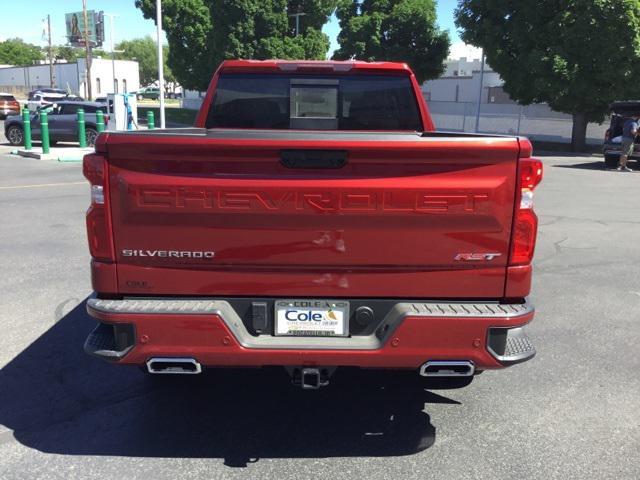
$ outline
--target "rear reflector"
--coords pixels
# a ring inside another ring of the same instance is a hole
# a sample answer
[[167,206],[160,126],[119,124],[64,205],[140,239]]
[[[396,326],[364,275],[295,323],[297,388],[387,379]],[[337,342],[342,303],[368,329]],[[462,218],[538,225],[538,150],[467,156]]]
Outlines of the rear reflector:
[[518,169],[518,197],[516,201],[516,208],[514,216],[509,264],[511,266],[527,265],[531,263],[534,254],[537,232],[538,220],[533,208],[534,190],[541,181],[543,174],[543,165],[541,161],[535,158],[520,158]]

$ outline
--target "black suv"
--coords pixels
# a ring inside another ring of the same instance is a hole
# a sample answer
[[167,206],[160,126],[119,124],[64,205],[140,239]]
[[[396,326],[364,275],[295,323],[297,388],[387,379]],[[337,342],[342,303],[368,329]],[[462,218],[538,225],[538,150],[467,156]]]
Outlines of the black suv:
[[[635,114],[640,114],[640,100],[632,101],[618,101],[611,104],[611,122],[609,127],[606,131],[603,146],[603,153],[606,168],[612,169],[617,167],[620,155],[621,145],[621,137],[624,122],[630,117]],[[635,139],[634,153],[629,159],[640,161],[640,135]]]

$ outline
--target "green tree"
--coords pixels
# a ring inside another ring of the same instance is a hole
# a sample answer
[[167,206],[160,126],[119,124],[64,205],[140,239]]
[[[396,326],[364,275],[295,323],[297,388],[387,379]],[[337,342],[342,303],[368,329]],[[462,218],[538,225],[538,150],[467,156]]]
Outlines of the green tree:
[[[135,60],[139,63],[140,75],[140,83],[144,86],[151,84],[158,79],[157,71],[158,67],[157,60],[157,49],[156,42],[149,36],[146,37],[123,41],[116,46],[116,50],[122,50],[121,53],[116,54],[116,58],[124,60]],[[164,68],[164,73],[166,81],[173,81],[173,75],[170,69],[167,65],[168,48],[163,46]]]
[[435,0],[341,0],[336,12],[342,29],[338,36],[339,48],[334,54],[334,59],[355,59],[371,61],[401,61],[410,64],[419,82],[438,77],[444,72],[444,62],[448,54],[450,43],[448,32],[439,29],[436,22]]
[[589,121],[602,122],[612,100],[637,97],[636,86],[640,64],[640,2],[636,0],[488,0],[460,0],[456,15],[456,24],[463,29],[462,40],[484,49],[488,63],[503,78],[505,91],[521,104],[547,102],[552,109],[573,115],[572,146],[575,151],[585,150],[587,125]]
[[110,52],[107,52],[101,49],[95,48],[93,49],[92,50],[92,57],[95,58],[100,58],[105,59],[110,58]]
[[0,42],[0,64],[3,64],[17,66],[25,66],[30,65],[44,58],[41,48],[33,44],[25,43],[22,39],[14,38]]
[[[286,59],[325,59],[329,46],[329,38],[320,31],[337,4],[338,0],[164,0],[162,4],[163,10],[163,26],[170,46],[168,62],[176,78],[184,88],[205,90],[216,68],[222,60],[235,58],[256,59],[281,58]],[[141,9],[145,18],[155,19],[155,0],[136,0],[136,6]],[[288,14],[299,12],[305,13],[299,19],[300,31],[295,33],[295,19]]]
[[[75,62],[79,58],[85,58],[86,53],[84,48],[74,47],[67,45],[59,45],[53,47],[54,60],[58,61],[61,60],[65,60],[68,62]],[[110,54],[100,49],[92,49],[92,56],[94,57],[108,58]],[[42,50],[47,54],[47,50],[46,48]]]
[[79,58],[85,57],[85,49],[77,48],[66,45],[61,45],[59,46],[54,46],[53,51],[55,61],[56,60],[65,60],[68,62],[75,62]]
[[67,45],[57,45],[53,47],[53,58],[56,60],[65,60],[68,62],[74,62],[80,57],[84,56],[84,50],[77,48],[71,47]]
[[177,81],[174,74],[172,69],[168,66],[169,46],[163,46],[163,73],[165,82],[171,86],[174,91]]

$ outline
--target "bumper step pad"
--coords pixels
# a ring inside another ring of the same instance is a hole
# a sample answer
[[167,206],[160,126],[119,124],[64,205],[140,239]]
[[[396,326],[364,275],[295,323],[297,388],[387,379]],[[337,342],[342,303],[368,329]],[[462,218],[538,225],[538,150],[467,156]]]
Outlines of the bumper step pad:
[[506,365],[520,363],[530,359],[536,354],[535,348],[526,333],[524,327],[516,328],[491,328],[489,332],[488,348],[495,358]]
[[101,323],[100,322],[87,338],[84,345],[84,351],[89,354],[105,359],[118,360],[125,356],[133,346],[133,327],[130,325],[117,326]]

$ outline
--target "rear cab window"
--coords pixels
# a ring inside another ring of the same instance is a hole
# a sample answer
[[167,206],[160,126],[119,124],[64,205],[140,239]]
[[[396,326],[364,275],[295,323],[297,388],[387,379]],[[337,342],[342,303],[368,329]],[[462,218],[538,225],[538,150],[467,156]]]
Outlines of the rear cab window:
[[9,102],[12,101],[16,101],[15,97],[12,95],[0,95],[0,101],[5,101]]
[[335,76],[300,74],[250,74],[222,73],[218,81],[215,94],[207,116],[206,128],[291,129],[340,130],[422,131],[423,127],[417,103],[409,77],[402,75],[387,75],[359,74]]

